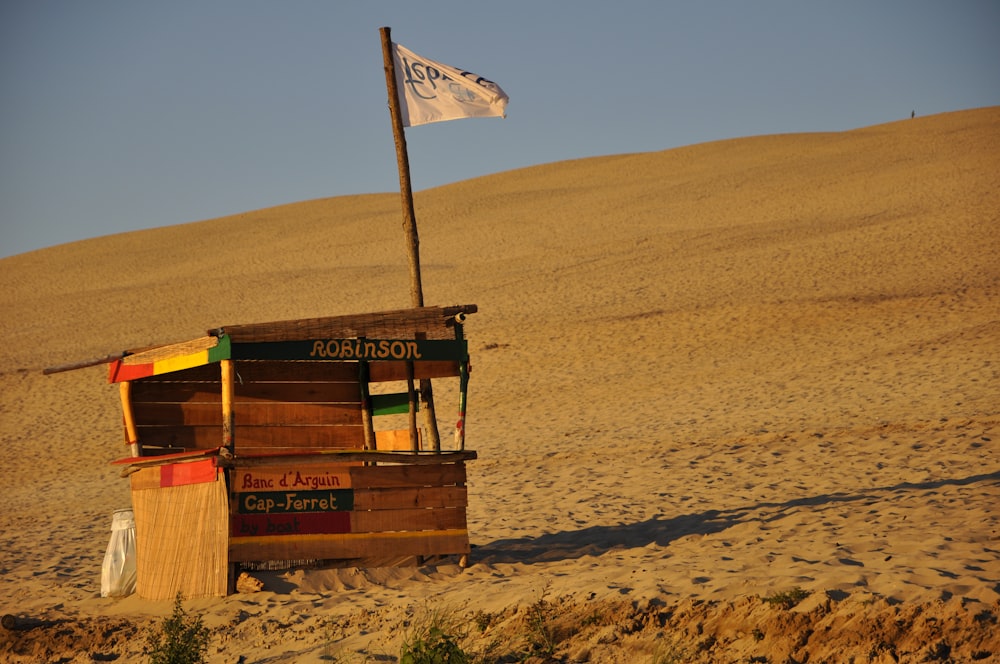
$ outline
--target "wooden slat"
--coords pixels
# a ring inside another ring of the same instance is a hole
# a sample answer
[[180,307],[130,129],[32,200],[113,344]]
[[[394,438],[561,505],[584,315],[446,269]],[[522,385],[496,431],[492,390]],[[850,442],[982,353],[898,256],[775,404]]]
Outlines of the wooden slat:
[[361,425],[361,403],[342,403],[320,404],[249,402],[238,403],[236,418],[236,426],[319,425]]
[[[207,456],[213,456],[220,451],[218,447],[199,450],[187,450],[167,455],[153,456],[145,455],[138,457],[129,457],[115,460],[111,462],[114,465],[126,465],[138,468],[143,467],[151,467],[171,463],[192,462],[200,460]],[[219,463],[223,461],[220,458]]]
[[[410,431],[406,430],[383,430],[375,432],[376,446],[377,450],[392,451],[409,451],[413,450]],[[418,440],[417,449],[420,449],[421,443],[419,430],[417,436]]]
[[[244,402],[258,400],[296,402],[338,402],[342,403],[359,402],[360,396],[358,384],[345,382],[339,383],[305,382],[301,383],[245,383],[236,385],[235,403]],[[221,386],[212,386],[202,383],[168,383],[137,380],[132,383],[132,403],[154,402],[165,403],[197,402],[212,403],[221,403]]]
[[323,452],[346,452],[363,451],[363,446],[357,447],[352,444],[345,443],[340,445],[306,447],[297,445],[263,445],[255,444],[237,445],[237,454],[240,458],[253,457],[264,457],[288,455],[297,456],[311,455]]
[[395,468],[403,465],[416,466],[424,466],[457,465],[462,462],[478,458],[477,452],[470,450],[420,453],[382,451],[363,451],[313,450],[300,454],[270,454],[250,455],[244,450],[232,466],[238,468],[253,468],[269,466],[298,467],[304,464],[319,461],[332,463],[361,462],[371,464],[377,464],[377,468]]
[[236,449],[238,453],[245,446],[269,446],[276,447],[289,446],[311,448],[322,448],[361,449],[363,442],[363,428],[358,424],[352,425],[304,426],[238,426],[236,434]]
[[[322,448],[361,449],[363,445],[363,431],[361,426],[350,425],[312,426],[238,426],[235,433],[235,450],[237,454],[248,453],[248,448],[284,448],[307,449]],[[189,449],[209,449],[221,446],[222,426],[137,426],[139,437],[144,445],[174,447]]]
[[232,537],[246,537],[292,535],[301,536],[305,535],[347,533],[351,533],[351,513],[346,511],[331,511],[333,512],[310,513],[232,514],[230,518],[230,532]]
[[231,561],[255,561],[278,560],[378,558],[392,556],[422,556],[467,554],[470,550],[467,531],[463,529],[442,531],[427,531],[408,533],[363,533],[261,537],[232,537],[229,543],[229,557]]
[[[360,423],[360,403],[316,404],[270,402],[244,402],[239,404],[235,412],[236,426],[293,425],[339,425]],[[135,410],[135,421],[142,425],[165,425],[222,426],[222,412],[220,403],[195,403],[147,403],[137,404]]]
[[[419,379],[454,377],[460,375],[460,361],[416,361],[413,363],[414,369],[414,378]],[[401,362],[374,361],[369,363],[370,371],[370,382],[402,381],[407,379],[406,362]]]
[[446,509],[405,509],[350,512],[351,518],[351,532],[426,531],[466,528],[466,508],[448,508]]
[[204,450],[217,448],[222,445],[222,426],[147,426],[139,425],[136,429],[144,450],[151,447],[180,448],[186,450]]
[[194,426],[222,426],[222,412],[220,403],[195,403],[136,403],[133,408],[134,418],[138,426],[159,426],[170,425],[177,426],[181,425]]
[[309,382],[307,383],[256,383],[246,384],[238,387],[236,393],[236,403],[259,399],[289,402],[295,401],[302,402],[330,402],[351,403],[360,402],[360,390],[357,382],[349,383],[331,383]]
[[306,362],[286,361],[237,361],[236,368],[239,378],[243,383],[272,382],[357,382],[358,373],[357,362],[333,361],[310,361]]
[[[357,363],[340,361],[310,361],[306,362],[286,361],[255,361],[243,360],[234,362],[238,382],[244,383],[263,382],[351,382],[357,380]],[[157,382],[169,383],[186,382],[206,382],[219,383],[221,379],[220,371],[218,365],[203,365],[165,374],[161,374],[145,377],[139,380],[150,383]]]
[[467,507],[467,488],[463,486],[439,487],[392,488],[380,489],[356,489],[354,496],[354,509],[358,511],[371,510],[395,510],[411,508],[436,508]]
[[466,483],[466,474],[465,463],[451,464],[383,466],[356,467],[351,470],[352,486],[356,488],[417,487],[422,486],[446,486]]

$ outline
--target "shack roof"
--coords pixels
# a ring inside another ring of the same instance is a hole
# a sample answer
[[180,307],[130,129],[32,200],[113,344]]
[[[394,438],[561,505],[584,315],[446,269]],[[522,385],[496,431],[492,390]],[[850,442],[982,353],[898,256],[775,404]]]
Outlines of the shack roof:
[[[171,372],[212,361],[216,355],[228,356],[230,344],[355,338],[378,339],[412,339],[445,340],[455,338],[455,325],[469,315],[478,311],[477,304],[442,307],[426,307],[347,315],[225,326],[208,330],[205,336],[187,341],[114,353],[104,357],[48,368],[43,373],[50,374],[112,362],[111,381],[128,380],[119,371],[121,367],[148,365],[151,373]],[[138,375],[146,373],[133,370],[127,373]]]
[[477,305],[458,305],[447,307],[426,307],[360,314],[241,325],[224,326],[207,332],[213,336],[228,335],[232,342],[239,343],[304,340],[330,338],[411,339],[423,334],[429,339],[442,339],[453,338],[456,319],[477,312]]

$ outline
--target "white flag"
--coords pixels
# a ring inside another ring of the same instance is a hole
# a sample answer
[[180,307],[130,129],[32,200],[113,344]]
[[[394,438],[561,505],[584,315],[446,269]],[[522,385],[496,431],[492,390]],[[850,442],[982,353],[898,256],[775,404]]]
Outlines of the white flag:
[[508,97],[498,85],[476,74],[426,59],[398,44],[392,43],[397,84],[400,90],[401,115],[404,127],[470,117],[504,117]]

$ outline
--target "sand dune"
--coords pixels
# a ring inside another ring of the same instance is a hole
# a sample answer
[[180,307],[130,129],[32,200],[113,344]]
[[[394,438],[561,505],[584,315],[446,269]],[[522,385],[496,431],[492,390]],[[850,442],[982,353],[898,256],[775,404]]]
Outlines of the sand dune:
[[[656,152],[547,164],[417,192],[425,299],[430,304],[479,304],[467,327],[473,361],[467,440],[480,457],[470,465],[471,564],[390,569],[295,570],[265,575],[263,593],[191,602],[214,629],[211,662],[358,660],[398,654],[403,624],[429,605],[449,607],[468,621],[480,611],[469,646],[501,655],[528,651],[526,617],[541,610],[559,638],[554,651],[564,661],[649,661],[672,652],[684,661],[849,661],[918,661],[945,653],[955,661],[1000,661],[1000,442],[1000,107],[906,120],[847,132],[753,137]],[[207,221],[72,243],[0,260],[0,441],[4,446],[0,611],[16,615],[23,629],[0,633],[0,651],[15,661],[81,661],[139,656],[144,625],[172,607],[139,599],[100,599],[100,569],[113,510],[129,503],[127,484],[107,462],[124,454],[116,396],[100,367],[43,377],[42,368],[131,348],[188,339],[219,325],[408,307],[408,276],[397,195],[385,194],[316,200]],[[762,600],[796,587],[809,596],[791,611]]]

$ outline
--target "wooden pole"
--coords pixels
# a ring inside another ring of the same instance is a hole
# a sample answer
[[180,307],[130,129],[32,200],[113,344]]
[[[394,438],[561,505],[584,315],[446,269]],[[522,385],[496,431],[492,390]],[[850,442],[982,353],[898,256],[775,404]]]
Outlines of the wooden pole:
[[408,422],[410,441],[410,450],[415,452],[420,450],[417,427],[417,420],[416,413],[418,409],[418,399],[415,387],[415,371],[413,361],[406,361],[408,404]]
[[46,368],[41,372],[45,375],[49,375],[97,365],[110,363],[123,358],[129,354],[126,350],[125,352],[111,354],[104,357],[97,358]]
[[120,397],[123,411],[123,415],[130,453],[134,457],[139,456],[139,448],[137,430],[135,423],[131,397],[131,384],[128,380],[120,383]]
[[374,428],[372,404],[369,383],[369,363],[365,361],[358,362],[359,374],[359,381],[361,404],[363,429],[364,437],[364,450],[375,450],[377,446]]
[[381,27],[380,31],[389,104],[397,156],[397,160],[402,201],[403,225],[407,241],[411,282],[410,286],[411,304],[414,308],[424,307],[419,257],[419,241],[416,223],[407,150],[399,100],[399,93],[391,44],[390,27]]
[[[408,157],[403,124],[389,27],[380,27],[380,32],[389,105],[396,151],[401,193],[404,231],[406,236],[409,260],[411,303],[414,308],[420,308],[424,306],[419,254],[419,241],[416,223]],[[419,381],[431,450],[440,451],[440,438],[437,426],[431,380],[423,378]]]
[[235,375],[233,360],[224,358],[220,363],[221,385],[221,394],[223,425],[223,435],[222,446],[230,452],[234,453],[234,438],[235,420],[233,406],[235,385],[234,381]]

